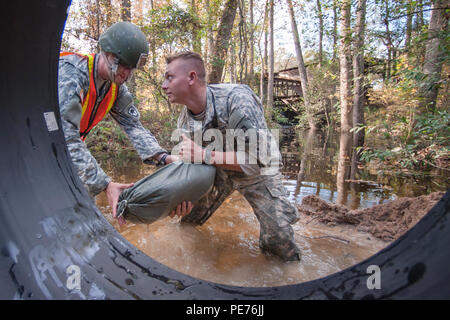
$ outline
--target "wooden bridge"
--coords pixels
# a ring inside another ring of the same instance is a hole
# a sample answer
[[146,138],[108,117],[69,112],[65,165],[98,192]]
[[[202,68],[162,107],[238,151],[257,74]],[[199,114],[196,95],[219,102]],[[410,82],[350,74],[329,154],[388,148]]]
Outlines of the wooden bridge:
[[[289,108],[301,99],[303,95],[302,92],[301,83],[299,75],[298,68],[294,67],[276,72],[274,75],[274,109],[280,109],[280,114],[287,118],[292,125],[295,121],[295,118],[298,114],[294,108]],[[265,75],[264,80],[265,83],[264,88],[267,90],[268,77],[269,76]]]

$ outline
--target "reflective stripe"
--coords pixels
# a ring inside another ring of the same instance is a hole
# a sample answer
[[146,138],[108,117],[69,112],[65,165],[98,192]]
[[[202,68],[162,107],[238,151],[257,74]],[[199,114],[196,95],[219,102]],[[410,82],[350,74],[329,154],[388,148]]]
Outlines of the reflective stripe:
[[[84,123],[83,122],[83,121],[86,110],[89,103],[91,90],[92,85],[94,85],[95,88],[95,84],[93,82],[93,67],[94,57],[90,55],[83,55],[88,58],[88,66],[90,81],[89,89],[85,98],[83,102],[82,111],[81,123]],[[81,128],[81,124],[80,123],[80,130],[81,132],[85,131]]]
[[80,124],[80,138],[84,141],[89,132],[103,119],[113,106],[118,94],[117,86],[115,83],[111,83],[110,87],[103,100],[101,101],[96,110],[95,108],[97,104],[97,91],[94,80],[94,66],[95,54],[83,54],[67,52],[61,52],[59,57],[75,54],[88,59],[89,83],[89,88],[82,102],[82,114]]
[[[111,95],[112,97],[116,97],[116,95],[117,85],[114,83],[112,83],[111,88]],[[113,105],[115,101],[115,98],[113,99],[110,98],[108,107],[107,108],[105,115],[109,112]]]

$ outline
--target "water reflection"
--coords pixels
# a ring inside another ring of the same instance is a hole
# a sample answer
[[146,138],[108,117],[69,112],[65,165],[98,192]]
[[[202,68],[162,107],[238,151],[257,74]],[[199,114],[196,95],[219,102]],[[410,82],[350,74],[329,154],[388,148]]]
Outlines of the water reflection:
[[[302,253],[302,263],[283,263],[277,259],[268,257],[261,253],[258,246],[259,226],[250,206],[238,192],[234,192],[203,226],[197,227],[180,224],[178,220],[166,218],[149,225],[129,223],[122,227],[111,217],[111,211],[103,194],[97,197],[97,205],[114,227],[135,246],[158,261],[174,269],[198,278],[220,283],[242,286],[273,286],[297,283],[316,279],[349,267],[373,255],[388,244],[350,226],[339,226],[331,227],[313,224],[310,217],[301,217],[300,221],[293,226],[296,242]],[[386,181],[379,182],[380,178],[365,167],[358,168],[355,161],[352,172],[351,149],[351,139],[328,132],[323,132],[310,130],[304,132],[287,129],[282,132],[280,146],[284,166],[281,171],[285,177],[284,184],[289,191],[291,201],[300,204],[303,197],[312,194],[330,202],[346,205],[353,209],[361,207],[367,207],[387,201],[401,195],[415,193],[424,194],[423,185],[429,186],[427,181],[414,182],[402,180],[390,184]],[[156,169],[138,162],[126,164],[117,164],[111,163],[108,172],[115,181],[126,183],[138,181]]]
[[395,195],[376,183],[363,185],[348,182],[355,179],[358,170],[355,159],[352,166],[351,158],[352,150],[352,141],[351,136],[339,136],[330,131],[326,132],[311,130],[297,132],[291,129],[285,129],[280,146],[282,153],[284,167],[282,171],[287,180],[285,182],[286,186],[291,192],[291,200],[300,203],[303,197],[311,194],[319,196],[323,200],[348,206],[352,209],[371,206],[380,203],[380,194],[384,200],[395,199]]
[[290,128],[284,130],[281,136],[280,147],[282,154],[284,166],[282,170],[286,179],[285,184],[291,193],[291,200],[301,204],[302,197],[313,194],[318,196],[322,199],[330,202],[345,205],[351,209],[365,208],[390,201],[400,197],[409,197],[422,195],[437,191],[445,191],[449,185],[449,178],[440,172],[433,172],[423,178],[411,177],[383,176],[366,164],[359,164],[352,155],[353,144],[351,136],[341,136],[331,131],[325,132],[316,130],[296,131]]

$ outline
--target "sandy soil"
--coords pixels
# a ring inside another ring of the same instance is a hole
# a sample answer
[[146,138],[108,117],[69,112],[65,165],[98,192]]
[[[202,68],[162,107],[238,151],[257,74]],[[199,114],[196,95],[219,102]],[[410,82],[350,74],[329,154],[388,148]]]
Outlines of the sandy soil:
[[444,194],[443,192],[436,192],[431,194],[412,198],[402,198],[386,203],[363,209],[351,210],[343,206],[329,203],[316,196],[312,195],[304,197],[301,205],[297,206],[304,219],[309,219],[308,223],[314,221],[314,223],[323,223],[329,226],[344,225],[352,225],[359,231],[369,232],[375,237],[385,241],[393,241],[399,237],[412,227],[441,199]]

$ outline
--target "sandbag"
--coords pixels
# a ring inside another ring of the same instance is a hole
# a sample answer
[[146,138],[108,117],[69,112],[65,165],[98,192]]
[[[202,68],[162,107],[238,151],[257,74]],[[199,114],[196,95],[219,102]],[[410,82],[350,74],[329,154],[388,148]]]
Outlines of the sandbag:
[[180,160],[169,164],[135,183],[133,187],[124,190],[119,197],[119,202],[117,207],[118,217],[123,215],[125,219],[133,222],[149,224],[165,217],[176,208],[176,206],[184,201],[190,201],[193,205],[210,191],[214,183],[216,168],[209,165],[185,163]]

